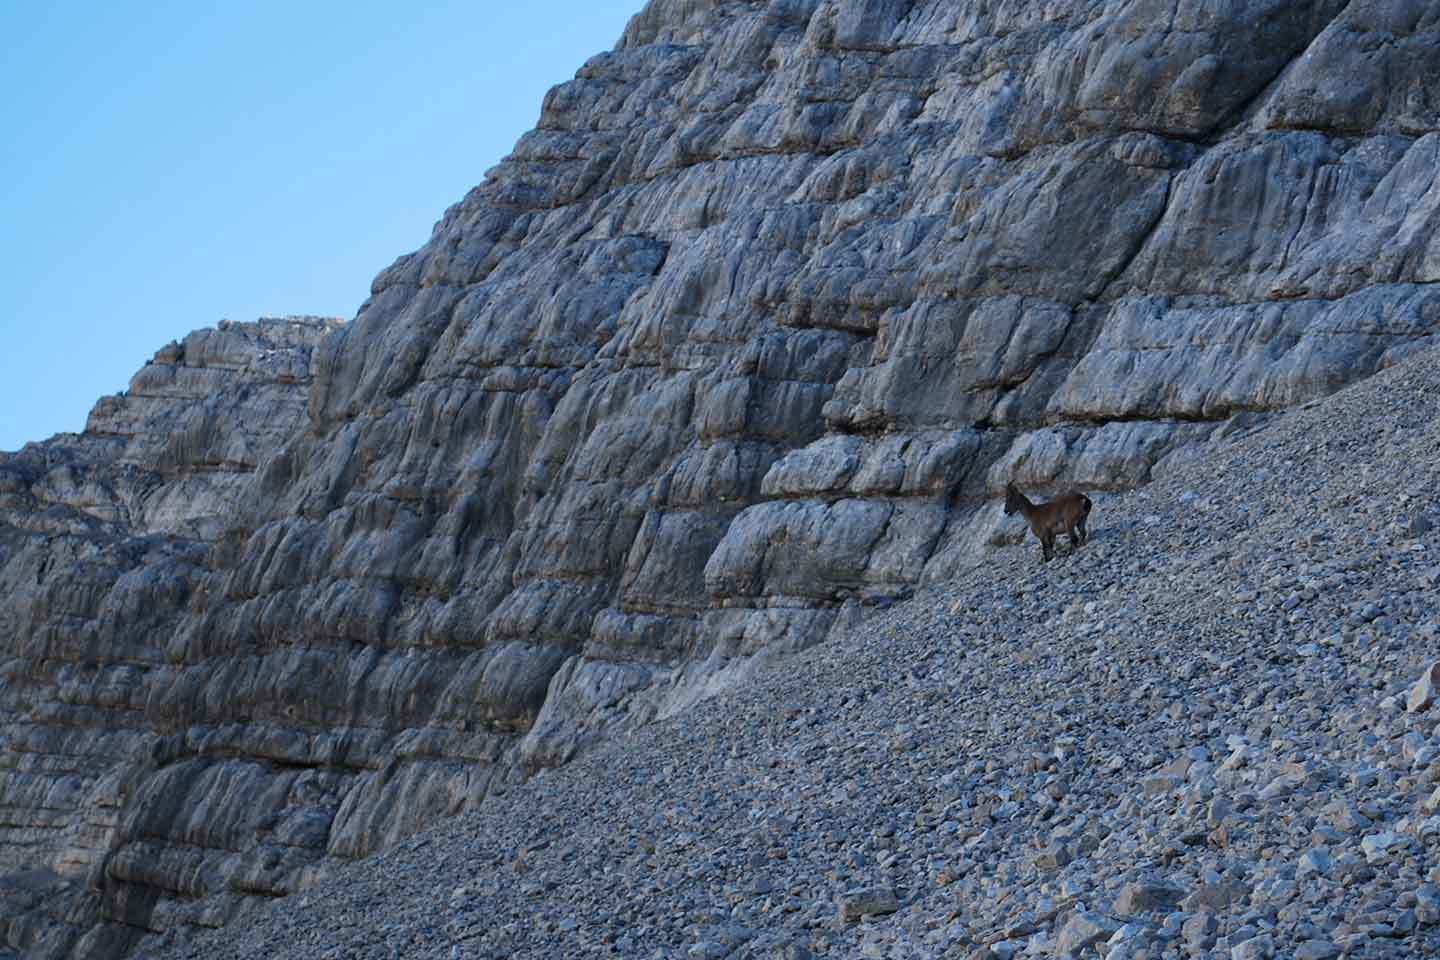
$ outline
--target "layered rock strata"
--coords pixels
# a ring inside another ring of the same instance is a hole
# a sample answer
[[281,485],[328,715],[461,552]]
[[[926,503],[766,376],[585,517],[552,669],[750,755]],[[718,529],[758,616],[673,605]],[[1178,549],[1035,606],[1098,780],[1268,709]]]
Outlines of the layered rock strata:
[[[17,821],[44,809],[46,839],[92,829],[80,862],[52,839],[0,840],[3,862],[80,878],[104,922],[52,954],[98,955],[139,932],[221,922],[253,901],[305,887],[320,863],[358,857],[483,798],[492,785],[565,761],[597,736],[678,711],[761,656],[813,645],[884,600],[950,574],[985,541],[1008,535],[991,501],[1008,478],[1030,488],[1124,489],[1275,410],[1331,392],[1436,340],[1435,153],[1440,141],[1440,14],[1413,0],[1210,3],[1152,0],[956,4],[945,0],[655,0],[633,19],[620,43],[547,96],[537,129],[437,225],[429,243],[381,272],[356,319],[318,345],[305,422],[275,427],[251,475],[192,517],[188,497],[95,500],[85,521],[132,523],[99,574],[61,553],[55,601],[38,601],[42,548],[6,548],[4,588],[26,618],[5,632],[9,670],[25,678],[73,661],[95,729],[125,716],[149,737],[107,747],[92,776],[114,786],[53,800],[26,783],[21,766],[63,765],[69,747],[7,741],[5,790]],[[220,463],[254,449],[222,418],[162,453]],[[14,717],[70,708],[60,680],[6,683]],[[31,499],[10,527],[30,537]]]
[[[160,350],[120,394],[99,400],[80,435],[62,435],[0,458],[0,714],[0,943],[28,956],[121,955],[144,930],[142,922],[155,898],[111,882],[126,860],[144,861],[145,837],[136,835],[135,803],[146,800],[141,786],[159,772],[165,739],[146,709],[150,698],[174,674],[165,652],[177,618],[195,601],[217,539],[239,516],[251,476],[276,448],[305,426],[314,347],[339,321],[289,316],[200,330]],[[173,885],[186,882],[185,867],[200,858],[155,853],[143,866]],[[195,820],[209,816],[203,806],[183,814]],[[128,853],[118,850],[122,836],[133,843]]]
[[597,746],[568,767],[545,774],[218,934],[156,953],[156,960],[306,960],[317,955],[366,960],[536,960],[626,957],[749,960],[1042,960],[1409,960],[1440,955],[1440,732],[1436,720],[1440,506],[1423,493],[1440,485],[1440,350],[1288,413],[1135,491],[1097,495],[1090,542],[1042,564],[1036,542],[994,550],[828,644],[799,653],[680,716]]

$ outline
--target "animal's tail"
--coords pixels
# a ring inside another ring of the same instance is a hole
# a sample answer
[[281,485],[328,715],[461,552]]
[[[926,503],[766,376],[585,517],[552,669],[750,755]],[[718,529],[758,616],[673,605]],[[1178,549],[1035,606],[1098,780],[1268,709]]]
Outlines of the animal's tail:
[[1088,515],[1092,507],[1092,502],[1089,497],[1083,494],[1079,494],[1083,505],[1083,510]]

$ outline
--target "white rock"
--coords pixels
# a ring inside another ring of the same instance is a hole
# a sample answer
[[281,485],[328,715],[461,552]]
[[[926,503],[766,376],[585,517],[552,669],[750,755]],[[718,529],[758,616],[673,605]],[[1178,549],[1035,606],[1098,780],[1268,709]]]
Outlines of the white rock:
[[1086,947],[1106,939],[1122,926],[1106,917],[1079,909],[1063,927],[1057,937],[1054,949],[1057,956],[1067,956],[1078,952]]
[[1404,842],[1402,837],[1395,833],[1387,831],[1382,833],[1367,835],[1361,840],[1361,849],[1368,863],[1382,862],[1390,855],[1390,851]]
[[1333,861],[1325,847],[1316,847],[1306,852],[1300,859],[1296,869],[1296,879],[1302,879],[1312,876],[1328,876],[1333,865]]
[[1406,708],[1409,713],[1425,712],[1435,703],[1437,686],[1440,686],[1440,660],[1436,660],[1426,667],[1421,676],[1411,688],[1407,701]]
[[1231,960],[1266,960],[1274,956],[1275,946],[1273,938],[1266,933],[1247,940],[1232,947],[1231,952]]

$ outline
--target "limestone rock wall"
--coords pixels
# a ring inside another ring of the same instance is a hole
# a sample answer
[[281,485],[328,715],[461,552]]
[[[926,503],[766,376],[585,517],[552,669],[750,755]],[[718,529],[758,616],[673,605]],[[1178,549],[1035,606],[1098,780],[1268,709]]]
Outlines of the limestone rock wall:
[[[300,889],[321,863],[364,855],[604,736],[684,707],[716,683],[739,682],[756,658],[813,644],[920,581],[942,578],[989,539],[1011,535],[992,502],[1008,478],[1042,492],[1073,483],[1098,492],[1141,484],[1166,462],[1379,369],[1436,338],[1440,14],[1419,0],[1075,0],[1051,3],[933,0],[653,0],[618,43],[548,94],[536,130],[439,222],[429,243],[381,272],[357,317],[316,346],[304,423],[267,422],[256,435],[186,415],[164,442],[128,443],[138,471],[150,463],[257,464],[242,483],[165,496],[108,498],[82,475],[66,481],[84,523],[128,523],[155,536],[116,540],[129,553],[65,582],[98,616],[72,640],[116,704],[84,708],[131,718],[145,739],[112,751],[106,791],[50,802],[15,771],[0,783],[16,811],[55,810],[46,838],[90,829],[83,893],[99,920],[64,950],[100,956],[102,942],[223,921],[258,899]],[[27,677],[51,662],[40,646],[78,623],[56,603],[6,633],[10,670]],[[80,878],[56,843],[0,839],[3,862]],[[50,747],[25,750],[11,734],[5,762],[51,764]],[[4,577],[34,576],[38,548],[6,562]],[[91,428],[122,433],[127,415],[101,407]],[[111,674],[156,662],[128,686]]]
[[[170,631],[200,595],[214,541],[233,523],[251,476],[279,445],[305,426],[314,347],[339,321],[294,316],[220,325],[166,346],[132,379],[127,392],[99,400],[81,435],[61,435],[0,458],[0,713],[0,957],[8,946],[27,956],[122,956],[142,934],[155,898],[146,887],[116,887],[109,878],[135,862],[173,887],[198,883],[186,870],[201,858],[149,849],[133,808],[165,784],[163,737],[147,711],[150,698],[174,670],[165,656]],[[198,801],[181,816],[204,821],[217,803],[196,782],[185,788]]]

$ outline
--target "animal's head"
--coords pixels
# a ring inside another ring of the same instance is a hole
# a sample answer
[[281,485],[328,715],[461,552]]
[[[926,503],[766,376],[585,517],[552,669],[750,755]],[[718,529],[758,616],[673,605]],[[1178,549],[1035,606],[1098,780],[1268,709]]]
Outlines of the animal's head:
[[1020,503],[1020,493],[1013,482],[1008,482],[1006,486],[1006,497],[1003,510],[1005,516],[1009,516],[1013,514],[1019,509]]

